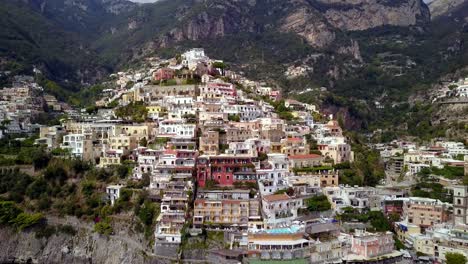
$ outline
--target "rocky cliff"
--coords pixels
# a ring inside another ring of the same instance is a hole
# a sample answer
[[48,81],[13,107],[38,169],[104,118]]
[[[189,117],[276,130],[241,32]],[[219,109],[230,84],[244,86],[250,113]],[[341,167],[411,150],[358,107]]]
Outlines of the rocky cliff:
[[407,1],[395,0],[349,0],[345,1],[335,0],[318,0],[319,7],[323,10],[328,22],[336,28],[344,30],[353,31],[365,30],[388,25],[405,27],[425,24],[429,22],[430,18],[430,13],[428,7],[420,0],[411,0]]
[[109,237],[92,232],[92,225],[71,217],[66,219],[58,218],[50,218],[49,222],[72,225],[75,229],[77,234],[72,235],[61,232],[56,232],[47,238],[38,238],[36,229],[21,232],[17,232],[7,228],[0,228],[0,263],[70,263],[99,263],[106,264],[129,263],[165,263],[169,262],[162,259],[151,256],[152,250],[145,246],[148,243],[138,234],[129,230],[130,223],[124,222],[115,226],[114,234]]
[[231,34],[250,32],[255,32],[259,33],[270,30],[277,30],[281,32],[291,32],[297,34],[303,38],[311,45],[317,47],[325,47],[335,39],[335,32],[342,31],[360,31],[383,26],[399,26],[403,27],[424,25],[430,21],[429,8],[420,0],[398,1],[392,0],[350,0],[346,1],[338,0],[292,0],[288,1],[268,0],[228,0],[224,1],[212,0],[197,3],[191,7],[193,11],[182,14],[177,18],[180,22],[159,40],[165,47],[171,43],[186,40],[196,41],[206,39],[221,37]]
[[430,12],[432,17],[435,18],[440,17],[438,16],[444,15],[452,11],[462,5],[467,0],[434,0],[429,3]]

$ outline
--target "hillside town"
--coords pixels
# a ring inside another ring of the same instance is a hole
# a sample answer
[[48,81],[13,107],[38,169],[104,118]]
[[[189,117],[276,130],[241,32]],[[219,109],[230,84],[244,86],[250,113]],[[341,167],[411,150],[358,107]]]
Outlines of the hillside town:
[[[284,263],[441,263],[446,263],[447,253],[459,253],[468,258],[468,188],[460,179],[468,173],[468,149],[464,143],[437,139],[427,145],[404,140],[395,140],[389,143],[369,144],[369,148],[379,153],[385,167],[385,177],[374,187],[343,184],[341,179],[356,161],[356,148],[337,117],[322,113],[318,106],[283,96],[281,90],[265,82],[249,80],[241,73],[228,70],[224,61],[209,58],[203,49],[195,48],[169,60],[154,58],[147,59],[147,68],[112,74],[109,78],[116,88],[102,90],[95,111],[76,111],[49,95],[43,95],[42,88],[26,77],[21,77],[14,86],[0,91],[2,114],[3,133],[10,134],[40,132],[34,143],[67,158],[82,160],[102,169],[124,166],[130,168],[128,178],[111,183],[105,188],[106,203],[116,207],[131,182],[147,182],[145,189],[158,209],[153,232],[152,255],[175,260],[181,259],[186,252],[204,249],[204,256],[191,255],[190,258],[211,263]],[[58,126],[40,126],[31,121],[31,117],[44,110],[43,106],[65,114]],[[457,96],[466,96],[466,84],[453,89]],[[217,243],[204,244],[202,237],[209,238]],[[290,69],[290,75],[302,74],[300,70]]]

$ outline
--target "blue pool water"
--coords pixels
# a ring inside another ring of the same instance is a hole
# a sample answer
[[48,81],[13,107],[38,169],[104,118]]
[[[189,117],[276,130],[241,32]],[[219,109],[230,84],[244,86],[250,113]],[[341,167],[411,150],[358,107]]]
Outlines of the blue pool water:
[[266,230],[267,233],[272,234],[288,234],[295,233],[300,230],[300,227],[296,226],[292,226],[288,228],[278,228]]

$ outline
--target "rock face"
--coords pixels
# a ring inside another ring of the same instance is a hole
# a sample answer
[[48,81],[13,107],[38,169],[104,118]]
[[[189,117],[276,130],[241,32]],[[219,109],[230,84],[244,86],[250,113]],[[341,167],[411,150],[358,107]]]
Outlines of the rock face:
[[34,232],[15,232],[9,229],[0,228],[0,263],[27,263],[28,261],[32,263],[94,263],[112,264],[121,263],[165,263],[165,260],[156,260],[146,255],[143,251],[140,244],[135,242],[131,239],[120,236],[113,236],[107,237],[96,234],[86,230],[80,230],[75,236],[59,233],[47,238],[36,239]]
[[343,30],[352,31],[360,31],[387,25],[407,27],[419,24],[426,23],[430,20],[430,13],[428,7],[420,0],[411,0],[407,1],[401,0],[348,0],[344,3],[340,0],[318,0],[319,5],[324,11],[324,15],[329,23],[335,27]]
[[248,18],[249,8],[253,6],[248,2],[240,5],[235,1],[213,1],[208,3],[202,2],[192,6],[190,11],[179,13],[180,26],[173,28],[166,34],[160,38],[163,47],[172,43],[187,40],[191,40],[195,41],[207,39],[211,39],[224,36],[228,34],[236,34],[242,32],[254,32],[254,24],[253,20]]
[[429,6],[432,18],[436,18],[442,15],[444,15],[450,12],[458,7],[463,4],[467,0],[435,0],[431,2],[430,1]]
[[279,29],[286,32],[292,32],[297,34],[304,38],[311,46],[320,47],[326,46],[332,42],[335,38],[335,34],[332,28],[330,27],[325,19],[321,18],[320,13],[313,9],[307,6],[303,6],[296,9],[283,19],[282,24]]
[[338,31],[360,31],[383,26],[399,26],[404,27],[422,25],[430,21],[430,15],[428,7],[420,0],[290,0],[286,1],[272,0],[227,0],[223,1],[214,0],[196,3],[191,9],[198,11],[183,14],[178,19],[180,23],[160,39],[163,47],[172,43],[187,40],[195,41],[220,37],[230,34],[235,34],[243,32],[256,32],[260,33],[269,30],[277,30],[281,32],[295,33],[305,39],[313,47],[324,47],[333,42]]

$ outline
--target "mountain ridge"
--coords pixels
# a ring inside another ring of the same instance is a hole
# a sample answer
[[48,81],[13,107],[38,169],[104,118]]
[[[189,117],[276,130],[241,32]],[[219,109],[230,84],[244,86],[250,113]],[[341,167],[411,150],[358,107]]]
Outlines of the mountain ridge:
[[[66,75],[50,71],[50,76],[58,81],[71,80],[82,84],[91,83],[114,70],[139,61],[142,57],[173,55],[189,47],[199,46],[206,48],[208,52],[229,62],[240,70],[244,69],[260,78],[276,81],[284,78],[285,68],[295,64],[308,66],[312,71],[303,77],[300,82],[331,87],[356,74],[363,74],[374,56],[363,54],[362,47],[375,42],[375,32],[384,32],[384,38],[402,38],[414,39],[416,35],[428,34],[431,23],[429,9],[421,0],[400,1],[380,0],[350,0],[345,3],[335,0],[291,0],[287,1],[273,0],[163,0],[153,4],[141,5],[122,0],[24,0],[23,4],[41,18],[77,40],[70,48],[71,52],[64,53],[55,61],[64,61],[63,57],[73,58],[83,52],[90,60],[91,68],[83,61],[74,63]],[[280,80],[285,91],[299,84],[294,80]],[[33,54],[34,61],[41,61],[43,54]],[[384,90],[368,91],[373,96]]]

